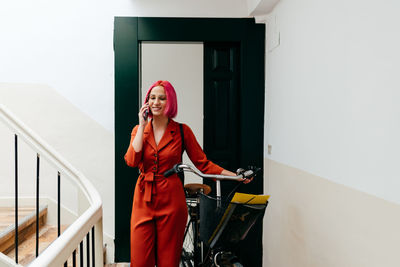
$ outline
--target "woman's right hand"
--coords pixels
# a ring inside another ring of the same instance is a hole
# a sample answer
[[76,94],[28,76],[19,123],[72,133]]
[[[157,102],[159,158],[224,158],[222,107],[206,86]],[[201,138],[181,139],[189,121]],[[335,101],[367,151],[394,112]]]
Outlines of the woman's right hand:
[[140,110],[138,114],[139,121],[139,125],[145,127],[147,123],[147,118],[145,121],[144,116],[146,110],[149,110],[149,105],[150,104],[146,103],[140,108]]

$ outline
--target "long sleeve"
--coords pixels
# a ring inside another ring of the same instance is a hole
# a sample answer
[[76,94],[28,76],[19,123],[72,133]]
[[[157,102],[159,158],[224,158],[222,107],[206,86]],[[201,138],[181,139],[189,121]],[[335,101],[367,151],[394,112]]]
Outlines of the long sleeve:
[[137,167],[142,158],[142,152],[143,150],[139,152],[135,152],[134,147],[133,149],[132,143],[136,135],[138,127],[138,125],[134,127],[131,133],[131,138],[129,146],[127,151],[124,157],[125,160],[127,165],[131,167]]
[[187,125],[183,124],[185,147],[187,153],[190,159],[193,163],[201,172],[209,174],[220,174],[222,171],[224,169],[211,161],[207,159],[206,155],[197,141],[195,136],[191,129]]

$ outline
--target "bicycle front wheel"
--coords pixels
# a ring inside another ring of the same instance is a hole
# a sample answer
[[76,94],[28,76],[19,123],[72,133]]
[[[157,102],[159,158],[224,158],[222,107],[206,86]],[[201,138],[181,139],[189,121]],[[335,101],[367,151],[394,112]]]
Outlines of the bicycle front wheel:
[[201,261],[201,244],[199,238],[199,234],[198,229],[199,229],[197,213],[195,209],[198,207],[194,205],[192,206],[188,202],[188,208],[190,216],[185,231],[184,235],[184,239],[181,257],[181,267],[197,267]]

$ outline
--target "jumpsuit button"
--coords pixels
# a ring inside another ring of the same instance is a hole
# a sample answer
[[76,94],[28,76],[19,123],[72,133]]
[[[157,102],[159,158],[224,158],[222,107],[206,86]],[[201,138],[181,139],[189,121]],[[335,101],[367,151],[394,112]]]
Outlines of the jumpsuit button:
[[157,161],[155,159],[154,164],[157,164]]
[[154,157],[157,157],[157,154],[154,154]]
[[153,167],[153,170],[156,170],[156,167]]

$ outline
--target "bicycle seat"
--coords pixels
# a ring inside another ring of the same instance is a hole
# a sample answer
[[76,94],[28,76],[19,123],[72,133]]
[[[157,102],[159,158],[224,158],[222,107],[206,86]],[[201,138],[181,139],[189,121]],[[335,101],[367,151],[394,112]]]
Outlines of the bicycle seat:
[[188,194],[190,195],[194,195],[199,192],[203,191],[202,193],[206,195],[208,195],[211,191],[211,187],[205,184],[191,183],[189,184],[185,184],[184,187]]

